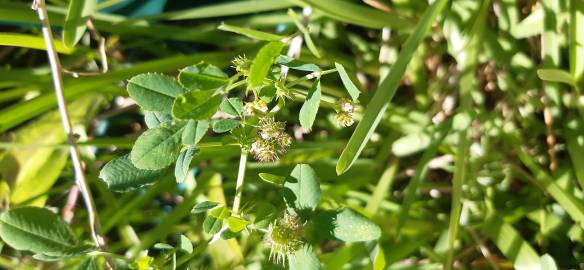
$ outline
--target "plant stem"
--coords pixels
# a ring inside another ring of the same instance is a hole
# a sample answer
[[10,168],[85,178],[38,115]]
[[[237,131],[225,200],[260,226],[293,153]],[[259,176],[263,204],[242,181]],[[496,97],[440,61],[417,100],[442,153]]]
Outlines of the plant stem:
[[84,200],[87,209],[89,220],[91,234],[95,243],[100,250],[105,250],[105,244],[103,238],[100,234],[100,225],[93,199],[85,179],[79,153],[77,148],[70,118],[66,105],[66,101],[64,97],[64,90],[61,64],[53,43],[53,36],[44,0],[34,0],[32,8],[37,11],[40,20],[42,25],[42,32],[46,47],[56,96],[58,105],[58,109],[60,114],[63,128],[67,136],[67,142],[75,174],[76,183]]
[[337,71],[334,67],[333,69],[330,69],[318,72],[313,72],[302,77],[293,81],[285,86],[289,88],[296,85],[302,82],[313,79],[314,78],[333,73]]
[[233,214],[237,214],[238,213],[240,209],[241,199],[243,189],[247,160],[248,150],[243,148],[242,147],[241,153],[238,172],[236,184],[235,196],[232,210]]

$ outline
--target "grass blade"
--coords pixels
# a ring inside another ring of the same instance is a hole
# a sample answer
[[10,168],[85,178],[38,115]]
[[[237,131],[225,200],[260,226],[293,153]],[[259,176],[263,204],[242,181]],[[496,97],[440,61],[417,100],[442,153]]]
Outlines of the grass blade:
[[413,26],[412,22],[394,13],[389,13],[360,5],[349,1],[329,0],[293,0],[302,5],[309,5],[315,9],[334,19],[344,22],[366,27],[380,29],[384,27],[389,27],[396,30],[409,28]]
[[512,261],[515,269],[524,270],[540,269],[540,261],[539,256],[533,248],[528,242],[524,240],[521,236],[511,225],[506,223],[498,217],[494,216],[488,220],[484,225],[483,230],[486,234],[496,245],[503,254]]
[[[0,33],[0,46],[12,46],[28,48],[35,49],[46,50],[43,38],[39,36],[27,35],[28,34],[6,33]],[[73,53],[73,49],[66,47],[62,42],[55,40],[55,48],[58,53],[69,54]]]
[[570,30],[569,39],[570,37],[570,70],[573,77],[577,80],[581,79],[584,72],[584,2],[576,0],[570,0],[570,25],[569,23]]
[[293,6],[293,4],[287,1],[277,0],[252,0],[250,1],[240,1],[229,3],[218,4],[177,11],[163,13],[163,14],[148,17],[148,19],[180,20],[198,19],[220,17],[240,15],[276,10],[287,8]]
[[86,24],[87,21],[94,11],[96,0],[78,0],[76,1],[70,1],[63,31],[63,40],[64,44],[68,47],[74,47],[84,34],[87,27]]
[[220,30],[231,32],[246,36],[250,38],[258,40],[271,41],[280,41],[284,39],[286,37],[273,34],[252,29],[235,26],[231,25],[223,24],[218,27],[219,31]]
[[435,2],[428,8],[412,34],[405,43],[401,52],[398,57],[389,74],[386,76],[368,105],[363,117],[357,126],[347,145],[343,151],[338,161],[336,168],[337,174],[342,174],[350,168],[357,158],[367,143],[388,107],[391,100],[396,91],[399,84],[414,53],[430,28],[435,19],[442,10],[448,1],[446,0],[440,0]]

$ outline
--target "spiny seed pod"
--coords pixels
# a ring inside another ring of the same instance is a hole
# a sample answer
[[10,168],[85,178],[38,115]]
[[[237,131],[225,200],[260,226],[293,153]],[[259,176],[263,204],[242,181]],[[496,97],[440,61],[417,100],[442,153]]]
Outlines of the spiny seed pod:
[[291,214],[286,212],[282,218],[271,223],[265,236],[265,241],[270,248],[270,259],[274,261],[275,263],[284,265],[288,259],[288,261],[293,260],[293,254],[302,247],[303,243],[302,237],[304,230],[304,224],[299,216]]
[[259,131],[252,145],[251,150],[252,153],[257,160],[261,162],[271,162],[279,159],[279,156],[284,154],[292,142],[292,137],[285,132],[285,123],[276,121],[270,117],[264,117],[259,120]]
[[247,59],[248,58],[244,55],[239,55],[232,60],[233,68],[235,68],[237,72],[239,72],[243,74],[246,78],[249,74],[249,70],[251,66],[251,61]]
[[337,111],[336,117],[335,115],[338,124],[343,127],[347,127],[353,125],[354,123],[353,113],[354,111],[354,103],[348,99],[344,98],[342,98],[337,101],[338,110]]

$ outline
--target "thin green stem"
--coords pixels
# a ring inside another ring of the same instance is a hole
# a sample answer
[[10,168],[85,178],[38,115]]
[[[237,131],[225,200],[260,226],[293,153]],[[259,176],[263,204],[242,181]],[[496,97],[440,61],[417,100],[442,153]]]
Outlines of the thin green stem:
[[333,73],[337,71],[336,69],[328,69],[330,70],[326,70],[318,72],[313,72],[295,80],[287,84],[286,87],[289,88],[298,84],[302,82],[310,80],[315,78]]
[[247,160],[248,150],[242,148],[241,153],[238,172],[236,184],[235,196],[232,210],[233,214],[237,214],[239,212],[240,208],[242,194],[244,182]]

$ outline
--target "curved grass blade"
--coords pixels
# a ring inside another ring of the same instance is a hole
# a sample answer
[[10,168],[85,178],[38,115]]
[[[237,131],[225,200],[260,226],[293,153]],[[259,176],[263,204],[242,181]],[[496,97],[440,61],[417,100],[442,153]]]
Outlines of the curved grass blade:
[[410,20],[405,19],[394,13],[389,13],[363,6],[349,1],[329,0],[293,0],[302,5],[309,5],[315,9],[334,19],[344,22],[366,27],[380,29],[384,27],[389,27],[396,30],[411,28],[413,24]]
[[317,57],[317,58],[321,58],[321,55],[319,51],[311,38],[309,30],[303,25],[298,15],[291,9],[289,9],[288,12],[289,15],[292,19],[297,28],[301,31],[304,37],[304,41],[306,45],[313,55]]
[[89,17],[94,11],[96,0],[74,0],[70,1],[63,31],[63,40],[64,44],[68,47],[74,47],[83,35],[87,27],[86,24]]
[[[43,38],[39,36],[27,35],[28,34],[6,33],[0,33],[0,46],[13,46],[27,48],[35,49],[46,50]],[[56,52],[66,54],[71,54],[73,51],[73,49],[66,46],[61,42],[56,40],[54,41]]]
[[231,32],[246,36],[250,38],[258,40],[271,41],[279,41],[285,39],[286,37],[273,34],[252,29],[246,28],[230,25],[225,24],[221,24],[218,28],[220,30]]
[[293,6],[293,4],[287,1],[277,0],[252,0],[250,1],[241,1],[230,3],[226,3],[206,6],[183,10],[163,13],[159,15],[148,17],[150,19],[181,20],[209,18],[231,16],[262,12],[283,9]]
[[427,9],[424,15],[414,31],[405,44],[390,72],[375,92],[375,94],[368,105],[363,117],[342,153],[339,159],[336,167],[336,171],[339,175],[347,171],[355,161],[367,143],[389,105],[389,103],[396,91],[410,61],[418,46],[422,41],[437,16],[442,10],[448,1],[446,0],[439,0]]
[[526,241],[521,236],[511,225],[506,223],[500,218],[496,216],[492,216],[482,227],[487,236],[495,243],[498,248],[506,257],[512,261],[515,269],[541,269],[539,256],[530,244]]

